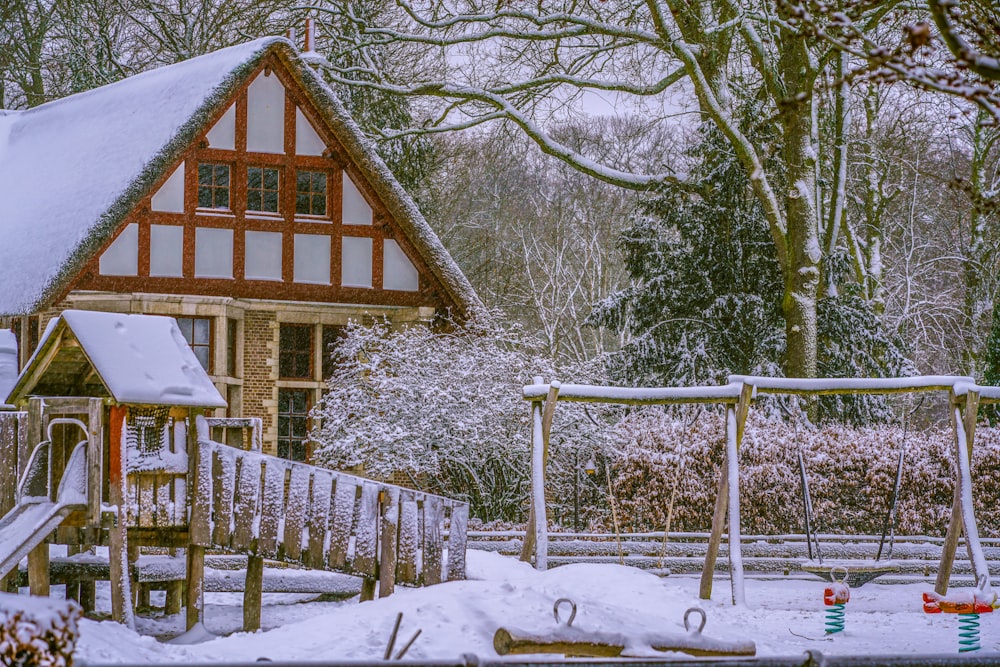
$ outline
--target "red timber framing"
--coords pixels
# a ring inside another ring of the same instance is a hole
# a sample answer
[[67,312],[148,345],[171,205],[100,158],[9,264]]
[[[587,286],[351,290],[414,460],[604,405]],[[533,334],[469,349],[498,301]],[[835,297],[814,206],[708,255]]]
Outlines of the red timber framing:
[[[354,304],[449,307],[454,305],[369,183],[279,58],[272,54],[244,82],[207,122],[198,139],[162,177],[152,191],[122,223],[115,238],[132,222],[138,227],[138,275],[121,276],[101,275],[99,258],[115,239],[110,240],[91,260],[65,291],[79,290],[180,294]],[[284,128],[284,150],[282,154],[246,151],[248,128],[247,89],[260,73],[276,76],[285,89]],[[232,278],[195,278],[195,241],[197,228],[233,229],[232,253],[233,257]],[[246,279],[245,275],[246,231],[282,232],[282,281]],[[330,285],[294,282],[294,245],[296,234],[330,235]],[[150,276],[150,238],[152,225],[183,226],[183,277]],[[342,287],[341,245],[343,236],[372,239],[372,288]],[[198,209],[198,165],[219,164],[230,166],[229,210]],[[249,167],[277,168],[280,173],[279,213],[247,212]],[[394,239],[420,275],[418,291],[383,290],[383,247],[387,239]],[[327,174],[327,217],[296,215],[296,171],[319,171]],[[345,170],[372,210],[372,225],[342,224],[342,175]],[[181,163],[185,165],[183,213],[152,211],[152,197]],[[296,110],[300,110],[327,147],[322,156],[296,154]],[[209,147],[207,135],[231,106],[235,104],[235,151]]]

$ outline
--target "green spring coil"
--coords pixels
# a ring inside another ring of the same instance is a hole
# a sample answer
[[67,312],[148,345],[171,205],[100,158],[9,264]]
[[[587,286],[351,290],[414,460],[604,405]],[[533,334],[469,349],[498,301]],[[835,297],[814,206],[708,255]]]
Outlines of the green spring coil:
[[826,611],[826,617],[825,630],[826,634],[833,634],[843,631],[845,626],[845,604],[835,604],[827,606]]
[[980,649],[979,638],[979,613],[963,613],[959,615],[959,653],[975,651]]

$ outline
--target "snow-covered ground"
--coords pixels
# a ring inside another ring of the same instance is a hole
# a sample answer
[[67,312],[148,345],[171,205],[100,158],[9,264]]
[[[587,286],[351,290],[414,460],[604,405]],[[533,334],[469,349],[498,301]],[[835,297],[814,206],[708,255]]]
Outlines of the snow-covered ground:
[[[640,570],[616,565],[577,564],[539,573],[512,558],[484,552],[469,551],[468,580],[419,589],[400,589],[388,598],[359,604],[356,597],[344,602],[311,601],[315,596],[265,593],[262,631],[251,634],[238,632],[242,619],[241,594],[225,593],[206,594],[205,630],[169,643],[158,640],[179,633],[184,616],[139,618],[140,635],[112,622],[83,621],[77,656],[91,663],[206,661],[252,661],[265,657],[275,660],[381,659],[398,612],[404,612],[397,649],[418,630],[422,631],[405,658],[410,659],[454,659],[465,653],[494,657],[493,636],[499,626],[542,632],[555,627],[552,610],[554,600],[567,596],[579,605],[574,627],[637,636],[649,633],[683,635],[683,614],[694,605],[707,611],[706,638],[754,640],[758,655],[794,656],[812,648],[830,654],[957,653],[958,618],[954,615],[922,613],[921,593],[932,589],[932,584],[869,584],[853,590],[843,633],[824,640],[823,581],[792,578],[747,580],[747,606],[731,606],[728,577],[717,577],[713,601],[699,601],[697,576],[658,577]],[[1000,615],[982,615],[982,653],[1000,654]],[[98,603],[108,605],[105,591]]]

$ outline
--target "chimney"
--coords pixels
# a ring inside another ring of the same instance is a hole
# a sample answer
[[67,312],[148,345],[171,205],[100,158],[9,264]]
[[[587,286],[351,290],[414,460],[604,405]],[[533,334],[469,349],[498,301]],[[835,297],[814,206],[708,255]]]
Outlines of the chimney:
[[286,37],[294,46],[296,43],[296,32],[294,26],[286,31]]
[[310,53],[314,52],[314,19],[310,17],[306,19],[305,25],[304,46],[304,53]]

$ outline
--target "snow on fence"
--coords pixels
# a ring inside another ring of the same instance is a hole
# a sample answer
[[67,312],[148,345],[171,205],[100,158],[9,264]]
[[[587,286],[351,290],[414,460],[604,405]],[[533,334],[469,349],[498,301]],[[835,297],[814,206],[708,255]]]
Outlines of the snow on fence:
[[[382,595],[388,594],[394,584],[429,585],[446,580],[464,579],[468,507],[466,503],[253,452],[243,451],[212,441],[200,440],[190,523],[191,544],[266,558],[301,563],[311,568],[343,571],[371,579],[379,577]],[[451,519],[447,556],[445,561],[444,523],[447,517]]]

